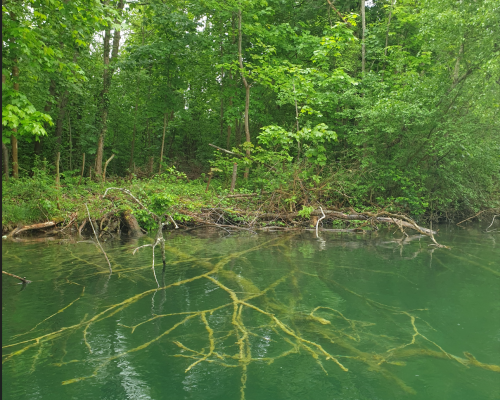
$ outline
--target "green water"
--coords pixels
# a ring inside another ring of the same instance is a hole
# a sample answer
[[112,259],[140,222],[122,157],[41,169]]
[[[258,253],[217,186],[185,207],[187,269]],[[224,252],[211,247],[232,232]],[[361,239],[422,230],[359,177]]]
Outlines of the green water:
[[2,275],[3,399],[242,399],[407,399],[473,400],[500,398],[500,337],[500,237],[473,229],[463,230],[443,228],[438,241],[451,246],[451,250],[431,248],[427,237],[401,244],[396,240],[401,234],[380,233],[376,236],[355,236],[323,233],[318,240],[312,231],[294,235],[272,234],[222,236],[217,233],[167,234],[167,269],[162,273],[160,250],[156,252],[156,272],[161,289],[157,290],[151,267],[151,247],[145,247],[132,256],[133,248],[154,241],[151,237],[117,240],[103,244],[115,271],[110,277],[105,260],[94,245],[75,241],[17,242],[4,241],[2,251],[3,270],[34,281],[23,289],[15,279]]

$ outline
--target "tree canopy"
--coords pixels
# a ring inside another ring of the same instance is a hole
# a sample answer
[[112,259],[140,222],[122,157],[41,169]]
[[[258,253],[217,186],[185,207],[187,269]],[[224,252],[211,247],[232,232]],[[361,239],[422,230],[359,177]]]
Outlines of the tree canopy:
[[[14,176],[28,174],[39,158],[53,161],[60,152],[62,171],[79,175],[82,155],[86,154],[86,170],[91,167],[97,179],[103,174],[103,162],[115,155],[107,174],[149,176],[174,165],[195,179],[212,168],[223,179],[230,176],[235,159],[246,173],[240,184],[250,189],[273,190],[299,179],[305,189],[326,188],[329,199],[352,205],[375,203],[381,206],[396,204],[416,216],[430,210],[470,210],[498,206],[500,162],[500,6],[496,0],[459,1],[455,0],[374,0],[370,2],[349,0],[301,1],[265,0],[142,1],[106,0],[33,0],[22,2],[8,0],[2,1],[2,107],[4,176],[8,178],[10,153]],[[209,143],[239,154],[239,158],[215,152]]]

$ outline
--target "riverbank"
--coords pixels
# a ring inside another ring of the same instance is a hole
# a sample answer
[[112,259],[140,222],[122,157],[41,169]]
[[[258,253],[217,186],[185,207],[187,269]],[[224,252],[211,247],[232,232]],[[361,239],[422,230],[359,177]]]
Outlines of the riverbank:
[[445,218],[456,223],[467,219],[471,221],[478,218],[490,219],[498,210],[483,210],[471,215],[457,213],[451,214],[439,210],[425,213],[415,218],[404,206],[393,203],[375,204],[367,199],[364,204],[354,203],[348,193],[329,197],[327,191],[296,191],[292,188],[256,192],[243,187],[232,192],[215,178],[211,183],[201,178],[189,181],[183,173],[171,169],[168,173],[160,174],[148,179],[133,179],[111,178],[104,182],[96,182],[86,178],[66,176],[59,185],[42,170],[36,171],[33,177],[3,182],[2,209],[2,234],[11,236],[31,233],[48,234],[92,234],[92,226],[88,224],[89,218],[93,221],[98,235],[112,235],[117,233],[139,234],[158,229],[159,217],[165,224],[164,229],[179,227],[183,229],[195,229],[204,225],[226,230],[292,230],[305,229],[353,232],[363,232],[375,229],[381,224],[393,224],[398,229],[412,229],[428,235],[431,230],[424,228]]

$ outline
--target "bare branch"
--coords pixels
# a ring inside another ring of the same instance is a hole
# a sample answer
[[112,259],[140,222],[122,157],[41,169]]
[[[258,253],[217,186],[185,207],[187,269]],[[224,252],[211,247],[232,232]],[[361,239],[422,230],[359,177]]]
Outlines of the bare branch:
[[13,274],[6,272],[2,270],[2,273],[15,278],[20,280],[25,284],[31,283],[31,281],[27,280],[25,277],[23,278]]
[[106,253],[103,248],[99,241],[98,236],[96,233],[93,223],[90,216],[89,210],[86,203],[85,202],[85,207],[86,207],[90,224],[94,233],[97,244],[100,250],[101,250],[105,257],[109,267],[110,273],[112,273],[112,269],[111,264]]

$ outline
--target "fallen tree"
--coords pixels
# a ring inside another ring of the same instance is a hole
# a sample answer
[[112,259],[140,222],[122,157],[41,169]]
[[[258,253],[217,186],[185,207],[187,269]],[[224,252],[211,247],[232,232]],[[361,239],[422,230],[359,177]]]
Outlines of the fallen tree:
[[[394,224],[401,227],[415,230],[425,235],[430,236],[430,234],[437,234],[437,231],[422,227],[418,225],[410,218],[401,214],[393,214],[383,211],[378,213],[362,212],[345,213],[339,211],[324,209],[323,211],[326,217],[330,219],[338,219],[348,221],[366,221],[375,223]],[[202,213],[197,215],[200,222],[209,222],[203,220],[203,217],[212,219],[216,216],[221,217],[224,213],[234,217],[254,217],[253,225],[257,221],[265,221],[278,220],[290,222],[298,218],[302,218],[299,212],[283,213],[271,213],[250,211],[234,209],[214,208],[201,209]],[[319,208],[310,213],[311,216],[323,216],[322,212]],[[186,210],[182,210],[191,216],[196,216],[195,214]]]

